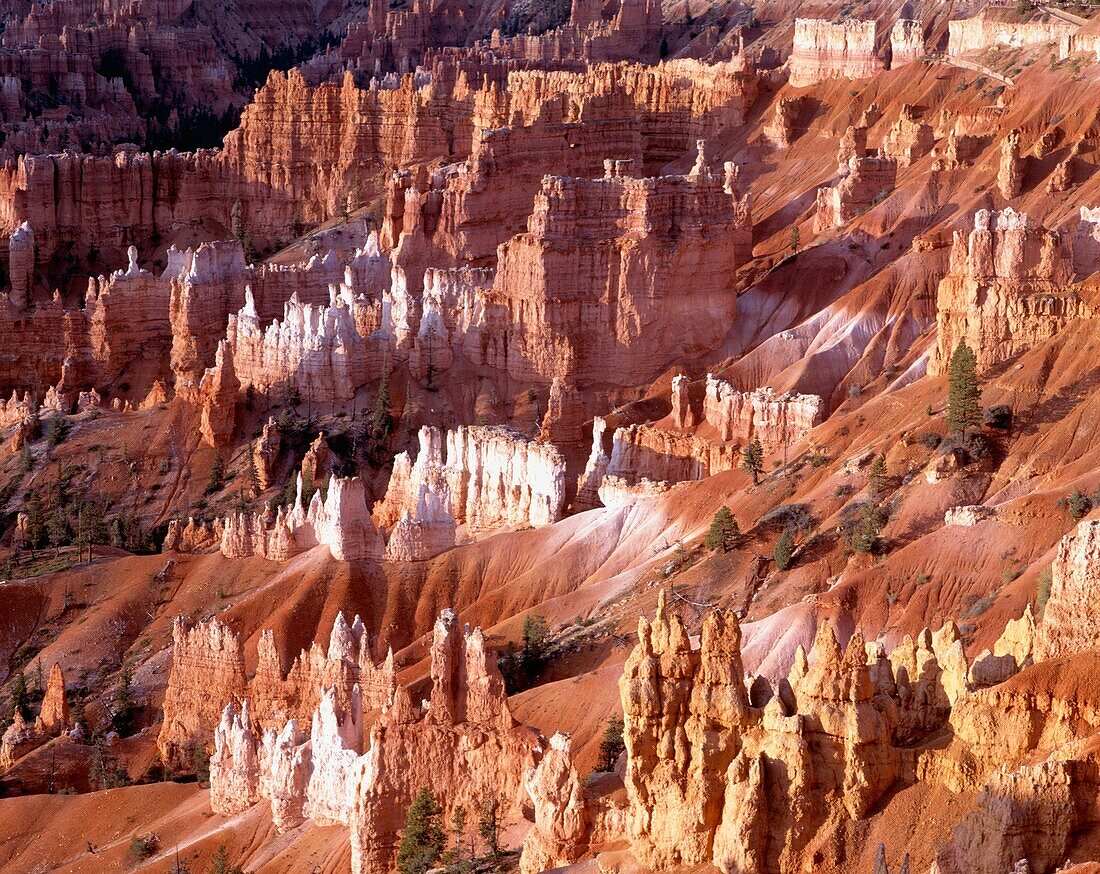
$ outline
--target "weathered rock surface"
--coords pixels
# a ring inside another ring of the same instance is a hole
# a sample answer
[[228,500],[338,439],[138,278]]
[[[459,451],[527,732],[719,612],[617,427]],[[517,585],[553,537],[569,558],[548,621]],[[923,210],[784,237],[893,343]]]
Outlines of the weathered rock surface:
[[1006,359],[1055,334],[1074,319],[1091,317],[1091,307],[1069,286],[1072,270],[1067,252],[1058,234],[1030,222],[1027,215],[1008,208],[1001,212],[977,211],[972,232],[955,232],[948,271],[937,291],[937,345],[928,369],[934,374],[945,372],[949,358],[960,340],[965,340],[977,357],[979,370]]
[[807,87],[831,78],[861,79],[873,76],[883,65],[877,56],[875,42],[877,23],[873,20],[848,19],[838,22],[821,19],[797,18],[795,22],[793,50],[790,59],[790,84],[795,87]]

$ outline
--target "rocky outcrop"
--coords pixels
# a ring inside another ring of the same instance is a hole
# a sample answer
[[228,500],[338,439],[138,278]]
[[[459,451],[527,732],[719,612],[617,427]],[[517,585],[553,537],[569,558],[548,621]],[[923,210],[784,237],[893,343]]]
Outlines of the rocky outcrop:
[[796,18],[795,23],[793,48],[790,59],[790,84],[795,87],[807,87],[832,78],[862,79],[871,77],[883,66],[876,54],[875,42],[877,23],[873,20],[848,19],[838,22],[821,19]]
[[0,772],[10,769],[17,760],[40,745],[43,739],[32,723],[28,723],[20,711],[16,711],[11,724],[6,729],[0,741]]
[[1001,212],[977,211],[972,232],[955,232],[947,275],[941,280],[937,293],[937,345],[928,368],[933,375],[945,372],[948,360],[960,340],[964,340],[976,354],[979,370],[1006,359],[1055,334],[1073,319],[1091,317],[1091,308],[1068,285],[1072,274],[1068,256],[1059,235],[1029,221],[1028,216],[1008,208]]
[[906,168],[915,161],[932,151],[935,139],[932,127],[921,120],[917,108],[910,104],[904,104],[898,119],[887,133],[883,141],[882,152],[886,156],[896,158],[899,168]]
[[907,18],[899,18],[892,27],[890,34],[891,57],[890,68],[895,69],[908,63],[921,59],[925,55],[923,26],[921,21]]
[[890,195],[895,187],[898,165],[897,158],[874,155],[859,157],[853,155],[848,162],[847,175],[834,186],[818,189],[814,219],[815,233],[843,227]]
[[1004,199],[1013,199],[1021,194],[1025,165],[1020,153],[1020,133],[1017,129],[1009,132],[1001,142],[1001,153],[997,181],[998,187]]
[[812,835],[841,843],[827,853],[845,858],[843,830],[834,817],[863,818],[908,772],[906,747],[942,732],[954,704],[967,699],[966,661],[954,626],[907,640],[887,659],[880,644],[866,644],[857,632],[842,649],[828,623],[821,623],[809,657],[799,649],[788,677],[773,686],[754,680],[754,698],[761,706],[750,704],[740,654],[740,629],[733,613],[717,610],[704,617],[699,648],[694,650],[681,618],[670,612],[662,593],[654,621],[639,621],[639,642],[627,660],[620,686],[624,709],[631,850],[640,863],[651,869],[712,864],[729,871],[765,871],[765,858],[776,860],[779,870],[794,870]]
[[758,439],[767,453],[792,446],[804,439],[809,432],[824,420],[825,406],[823,399],[816,395],[784,393],[778,394],[766,387],[750,392],[737,391],[730,384],[708,374],[703,404],[703,417],[706,423],[716,430],[720,439],[743,445]]
[[[338,687],[318,683],[310,688],[317,704],[308,741],[292,719],[278,734],[273,727],[259,740],[247,707],[227,706],[217,731],[211,774],[211,802],[215,810],[227,813],[242,810],[261,798],[269,798],[277,827],[287,829],[307,819],[318,825],[341,824],[349,828],[353,872],[390,871],[405,811],[419,789],[428,786],[447,811],[459,805],[472,814],[485,799],[496,799],[502,822],[515,822],[521,816],[523,775],[533,772],[545,742],[536,732],[516,724],[508,708],[501,675],[479,629],[463,631],[453,610],[444,610],[434,628],[430,658],[432,687],[427,707],[414,704],[410,689],[395,687],[381,708],[367,707],[357,682],[342,703]],[[335,627],[328,660],[332,661],[346,638],[351,656],[357,644],[345,625],[339,635]]]
[[994,47],[1016,48],[1048,42],[1059,43],[1063,36],[1071,35],[1077,30],[1077,26],[1052,16],[1044,16],[1038,20],[1022,22],[1005,20],[997,14],[997,10],[990,9],[972,18],[949,21],[947,54],[957,56],[982,52]]
[[326,546],[334,559],[342,561],[381,560],[383,553],[382,540],[372,521],[366,502],[364,483],[357,477],[331,477],[327,493],[323,498],[320,491],[314,491],[307,508],[304,499],[303,477],[298,474],[295,504],[288,511],[281,507],[275,513],[269,508],[265,513],[239,514],[227,517],[223,524],[220,550],[227,558],[241,558],[256,555],[275,561],[284,561],[300,551],[321,545]]
[[[554,377],[631,385],[649,379],[686,353],[715,347],[735,314],[734,270],[749,257],[751,246],[750,202],[727,189],[724,173],[708,170],[684,176],[633,178],[620,163],[610,163],[602,180],[544,178],[526,233],[513,238],[500,248],[492,299],[485,312],[485,364],[499,367],[516,380],[549,384]],[[662,316],[674,288],[678,318],[673,323]]]
[[525,777],[525,788],[534,808],[535,822],[524,840],[520,866],[521,874],[530,874],[570,864],[578,859],[584,851],[587,834],[587,816],[585,791],[571,754],[571,740],[568,735],[557,733],[550,739],[549,746],[536,768],[528,771]]
[[236,421],[236,406],[240,385],[235,373],[232,352],[229,344],[224,341],[218,346],[214,367],[206,370],[198,389],[201,414],[200,430],[204,440],[212,447],[221,448],[229,444],[232,438]]
[[564,511],[565,489],[565,462],[559,451],[550,444],[539,443],[504,427],[466,426],[446,433],[425,425],[419,432],[419,451],[414,463],[405,452],[396,457],[386,497],[373,511],[378,526],[391,528],[386,556],[394,560],[422,560],[455,545],[460,525],[467,536],[501,528],[538,527],[557,521]]
[[10,233],[8,244],[8,268],[11,285],[10,299],[13,306],[18,310],[25,310],[30,300],[30,294],[33,287],[35,260],[34,233],[30,225],[26,221]]
[[220,724],[225,703],[242,700],[245,689],[243,650],[240,639],[226,626],[214,618],[189,628],[178,616],[173,625],[172,667],[163,703],[164,719],[156,742],[165,766],[175,770],[190,770],[195,745],[212,748],[216,726]]
[[50,672],[40,710],[35,722],[35,729],[40,733],[47,736],[55,736],[59,734],[70,725],[70,713],[66,692],[64,674],[60,664],[55,662]]
[[261,491],[272,487],[275,483],[275,473],[282,441],[282,435],[273,416],[265,423],[261,435],[252,443],[251,463],[256,473],[257,486]]
[[1062,538],[1053,567],[1050,593],[1041,621],[1038,625],[1035,653],[1037,659],[1042,660],[1095,648],[1100,640],[1100,628],[1095,621],[1096,614],[1092,606],[1100,589],[1100,521],[1084,520],[1078,524],[1076,531]]

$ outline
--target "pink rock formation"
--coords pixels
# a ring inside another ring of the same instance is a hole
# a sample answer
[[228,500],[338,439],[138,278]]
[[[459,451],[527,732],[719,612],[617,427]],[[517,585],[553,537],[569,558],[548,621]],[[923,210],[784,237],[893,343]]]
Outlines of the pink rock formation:
[[984,11],[973,18],[949,21],[947,53],[954,56],[983,52],[995,46],[1015,48],[1046,42],[1059,43],[1062,37],[1074,33],[1078,26],[1052,16],[1046,16],[1030,21],[1008,21],[998,17],[995,10]]
[[796,18],[795,23],[793,48],[790,59],[790,84],[794,87],[807,87],[832,78],[858,79],[871,77],[883,66],[876,54],[875,42],[877,21],[850,19],[836,22],[820,19]]
[[285,561],[299,551],[321,545],[327,546],[333,558],[340,561],[381,560],[383,553],[383,543],[373,523],[367,506],[363,482],[357,477],[332,477],[329,482],[328,491],[323,500],[319,491],[314,492],[307,509],[303,497],[303,478],[299,473],[295,505],[287,512],[281,507],[274,513],[238,514],[225,518],[221,540],[221,553],[228,558],[241,558],[257,554],[274,561]]
[[11,303],[18,310],[25,310],[30,300],[30,294],[33,287],[35,259],[34,233],[29,223],[25,222],[11,232],[8,243],[9,256],[8,264],[11,286]]
[[890,35],[891,55],[890,69],[895,69],[908,63],[921,59],[925,55],[923,26],[921,21],[912,19],[899,18],[892,27]]
[[41,744],[43,739],[32,724],[26,722],[21,712],[17,711],[10,726],[6,729],[0,741],[0,772],[10,769],[17,760]]
[[[634,384],[655,376],[667,364],[691,350],[713,349],[736,312],[733,271],[751,254],[750,200],[728,191],[722,175],[708,170],[690,175],[641,179],[625,175],[623,165],[612,162],[601,180],[545,178],[526,231],[501,247],[493,297],[485,312],[486,334],[500,340],[487,345],[486,364],[504,367],[515,380],[549,383],[554,377]],[[675,288],[679,318],[672,322],[663,318],[666,297]]]
[[1002,212],[977,211],[971,233],[955,232],[948,273],[940,283],[937,294],[937,345],[928,368],[932,374],[945,373],[948,360],[960,340],[964,340],[976,354],[980,370],[1010,357],[1055,334],[1071,320],[1091,316],[1091,308],[1068,285],[1072,273],[1068,255],[1058,234],[1030,223],[1027,216],[1007,208]]
[[536,768],[526,772],[525,787],[534,807],[535,821],[524,841],[520,865],[521,874],[530,874],[574,863],[583,852],[587,830],[587,813],[584,787],[573,761],[570,736],[558,733],[550,739],[549,746]]
[[236,420],[236,404],[241,383],[236,377],[231,347],[224,340],[218,347],[214,367],[206,370],[198,389],[198,395],[201,407],[201,420],[200,429],[204,440],[211,446],[218,448],[228,445],[234,431]]
[[814,222],[815,232],[820,233],[830,229],[843,227],[858,216],[883,200],[892,192],[895,186],[898,164],[896,158],[873,155],[858,157],[854,156],[849,159],[847,175],[834,186],[818,189]]
[[708,374],[703,405],[704,420],[717,431],[721,440],[745,444],[755,439],[760,441],[766,452],[773,452],[785,446],[791,446],[804,439],[807,433],[823,421],[825,409],[824,401],[818,396],[786,393],[777,394],[767,387],[751,392],[739,392],[728,383]]
[[261,436],[256,439],[252,446],[251,462],[256,472],[257,484],[260,490],[266,490],[275,484],[275,470],[278,462],[282,435],[275,420],[272,416],[264,425]]
[[1076,531],[1062,538],[1053,567],[1050,594],[1041,621],[1037,626],[1037,638],[1035,644],[1035,658],[1042,660],[1095,648],[1100,630],[1094,621],[1095,613],[1091,607],[1100,588],[1100,521],[1084,520],[1078,524]]
[[[357,683],[343,705],[336,686],[326,687],[316,676],[310,690],[317,703],[308,741],[291,720],[278,735],[270,728],[259,743],[247,708],[227,707],[217,732],[211,775],[211,802],[217,812],[240,811],[263,797],[270,800],[276,825],[283,830],[307,820],[319,825],[342,824],[349,827],[353,872],[381,872],[390,869],[405,810],[420,787],[429,787],[448,811],[458,804],[472,813],[485,798],[498,799],[502,822],[516,822],[523,803],[521,778],[535,767],[543,740],[532,730],[516,724],[508,708],[503,681],[479,629],[463,632],[454,611],[444,610],[435,626],[431,654],[432,691],[426,713],[414,706],[409,689],[395,687],[381,710],[374,709],[369,725]],[[330,646],[329,661],[355,655],[356,635],[338,619]],[[573,823],[563,820],[563,829],[573,831]]]
[[1005,199],[1013,199],[1021,194],[1025,163],[1020,153],[1020,133],[1017,129],[1009,132],[1001,142],[1001,154],[997,182],[999,190]]
[[49,736],[56,736],[70,724],[70,718],[69,707],[65,689],[65,678],[60,664],[55,662],[51,669],[41,707],[35,722],[35,728],[39,733]]
[[565,463],[559,451],[550,444],[538,443],[504,427],[464,426],[444,434],[432,427],[422,427],[419,434],[419,451],[414,464],[405,452],[397,456],[385,498],[373,511],[377,525],[392,528],[386,556],[394,560],[422,560],[456,544],[456,527],[465,526],[465,533],[472,534],[506,528],[547,525],[562,517],[565,495]]
[[187,770],[191,764],[193,748],[197,745],[210,748],[226,702],[242,700],[245,687],[243,652],[240,640],[231,630],[216,619],[211,619],[188,628],[178,616],[173,625],[173,659],[163,706],[164,718],[157,741],[162,760],[170,769]]
[[898,119],[887,133],[882,146],[882,154],[897,159],[899,168],[905,168],[918,159],[931,152],[935,139],[932,127],[921,120],[916,107],[910,104],[904,104]]

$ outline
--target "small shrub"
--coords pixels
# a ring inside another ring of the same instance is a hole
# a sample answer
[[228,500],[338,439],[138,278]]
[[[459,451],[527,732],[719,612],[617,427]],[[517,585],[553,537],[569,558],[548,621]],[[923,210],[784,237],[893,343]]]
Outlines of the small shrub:
[[993,429],[1006,431],[1010,429],[1012,422],[1012,411],[1010,406],[1002,404],[989,407],[983,411],[983,424]]
[[775,545],[773,555],[776,566],[779,570],[784,571],[791,567],[793,563],[794,549],[794,531],[790,528],[785,528],[781,533]]
[[1092,503],[1091,499],[1079,490],[1075,491],[1059,500],[1058,505],[1060,508],[1064,509],[1073,521],[1078,521],[1088,514],[1092,508]]
[[925,447],[931,450],[934,450],[939,447],[942,442],[942,437],[936,433],[930,432],[924,432],[918,438],[918,442]]
[[623,737],[624,722],[623,717],[616,714],[609,718],[599,750],[599,755],[595,770],[602,772],[608,772],[613,770],[616,762],[625,748]]
[[1052,568],[1048,566],[1041,571],[1037,577],[1036,584],[1036,598],[1035,603],[1037,618],[1042,618],[1051,592],[1052,580]]
[[155,836],[151,834],[143,837],[136,835],[132,836],[130,843],[128,854],[132,862],[137,863],[144,861],[153,856],[157,852],[158,842]]
[[987,595],[974,601],[966,613],[964,618],[974,618],[980,616],[991,607],[995,599],[993,595]]

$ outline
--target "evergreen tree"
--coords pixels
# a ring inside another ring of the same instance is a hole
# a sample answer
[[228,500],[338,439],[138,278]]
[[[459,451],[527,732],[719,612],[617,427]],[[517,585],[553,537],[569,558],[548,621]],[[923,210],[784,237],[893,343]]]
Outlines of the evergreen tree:
[[34,462],[29,443],[25,442],[20,450],[19,463],[20,470],[24,473],[30,472],[33,468]]
[[887,479],[887,472],[884,455],[880,453],[873,460],[867,475],[867,494],[870,502],[877,505],[883,496]]
[[612,771],[618,758],[625,748],[623,737],[624,722],[622,716],[616,714],[609,719],[600,745],[596,769],[598,771],[605,772]]
[[790,230],[789,241],[790,248],[793,253],[797,254],[800,248],[800,231],[798,225],[796,224],[791,226]]
[[211,874],[243,874],[243,867],[231,864],[229,858],[226,846],[220,843],[211,859],[209,870]]
[[213,464],[205,490],[206,494],[212,494],[218,491],[224,482],[226,473],[226,468],[224,459],[220,452],[216,452]]
[[50,546],[54,547],[55,551],[59,551],[61,547],[71,542],[72,536],[72,530],[67,517],[61,507],[57,506],[51,515],[47,527],[47,536]]
[[776,566],[779,570],[786,570],[791,566],[793,558],[794,548],[794,533],[792,528],[785,528],[781,533],[775,545],[773,555]]
[[30,718],[29,697],[25,674],[23,670],[19,670],[16,674],[13,680],[10,692],[13,712],[18,712],[26,719]]
[[249,456],[249,461],[248,478],[250,490],[253,496],[257,495],[262,491],[260,483],[260,479],[258,469],[256,463],[255,457],[250,451]]
[[378,392],[370,421],[370,428],[374,437],[380,440],[386,437],[392,432],[393,424],[389,386],[390,367],[389,369],[388,355],[384,362]]
[[35,491],[28,495],[25,506],[26,521],[25,534],[25,543],[28,549],[36,549],[40,547],[45,537],[45,517],[39,492]]
[[705,537],[705,548],[715,551],[729,552],[740,543],[741,533],[737,522],[728,507],[722,506],[715,514]]
[[397,866],[400,874],[423,874],[437,862],[442,853],[444,845],[444,835],[440,820],[442,810],[431,791],[423,787],[418,793],[409,809],[397,856]]
[[463,841],[465,837],[467,814],[465,808],[457,804],[452,808],[451,823],[451,831],[454,843],[453,856],[455,861],[461,869],[463,866]]
[[977,376],[976,357],[965,341],[960,340],[950,359],[948,367],[948,395],[947,427],[950,432],[961,432],[980,423],[982,412],[979,404],[981,392]]
[[499,800],[494,797],[487,797],[479,804],[479,817],[478,828],[480,837],[487,848],[492,859],[496,860],[500,854],[499,831]]
[[851,548],[857,552],[866,554],[874,551],[882,526],[882,519],[880,511],[873,502],[869,501],[863,505],[860,515],[860,521],[850,540]]
[[132,670],[128,662],[124,662],[119,677],[112,701],[112,724],[119,735],[124,737],[132,733],[134,717],[134,707],[132,699]]
[[760,476],[763,471],[763,460],[764,456],[762,447],[758,439],[754,439],[753,441],[745,446],[742,451],[742,469],[752,476],[754,485],[759,483]]
[[204,744],[200,742],[195,745],[192,752],[192,760],[193,772],[197,782],[201,785],[206,785],[209,781],[210,776],[209,755]]

